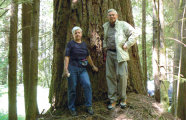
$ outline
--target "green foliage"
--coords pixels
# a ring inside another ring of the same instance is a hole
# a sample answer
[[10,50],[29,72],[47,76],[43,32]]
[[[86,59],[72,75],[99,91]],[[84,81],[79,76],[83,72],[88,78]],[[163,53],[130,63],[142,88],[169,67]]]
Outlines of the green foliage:
[[[51,78],[51,68],[53,52],[52,30],[53,18],[53,5],[52,0],[42,0],[41,2],[40,15],[40,19],[39,48],[39,55],[38,57],[39,61],[38,65],[39,69],[39,73],[38,75],[39,77],[38,84],[47,87],[49,87],[50,82]],[[9,28],[10,4],[11,0],[5,0],[1,6],[1,1],[0,4],[0,8],[4,8],[4,9],[0,9],[0,16],[5,10],[6,9],[8,9],[8,12],[1,17],[0,18],[0,25],[1,23],[0,30],[0,85],[3,84],[7,84],[8,64],[8,47]],[[18,32],[18,38],[17,49],[18,53],[17,68],[17,82],[18,84],[22,83],[23,78],[22,53],[22,31]],[[19,22],[18,26],[18,30],[22,30],[21,21],[21,5],[19,5],[19,9],[18,22]],[[31,2],[31,0],[19,0],[18,4]]]
[[8,114],[6,114],[0,113],[0,120],[8,120]]
[[7,84],[8,62],[8,44],[9,24],[10,4],[10,0],[1,0],[0,5],[0,9],[1,7],[0,12],[0,84]]
[[175,41],[174,41],[170,39],[167,38],[171,37],[176,36],[176,33],[179,32],[174,29],[175,21],[176,23],[174,16],[175,18],[175,4],[169,0],[168,1],[164,1],[164,15],[165,21],[164,19],[165,25],[164,32],[165,40],[165,44],[168,49],[169,47],[173,46]]
[[[172,47],[174,44],[174,40],[168,38],[173,38],[173,34],[175,36],[177,31],[174,29],[175,19],[174,21],[175,6],[174,2],[171,1],[173,0],[166,0],[168,1],[163,1],[164,3],[164,25],[165,23],[164,32],[164,36],[166,49],[171,49],[168,51],[173,52]],[[150,1],[146,0],[147,4],[146,9],[146,50],[147,60],[147,64],[148,80],[152,80],[153,79],[152,74],[152,41],[153,37],[152,24],[153,10],[152,1]],[[141,30],[142,26],[142,1],[136,0],[132,0],[133,14],[136,28]],[[140,39],[138,41],[138,46],[140,58],[141,65],[142,63],[142,51],[141,36]],[[172,58],[172,54],[169,54],[168,57],[171,58]]]
[[[0,111],[0,120],[8,120],[8,113],[1,113]],[[25,117],[23,116],[18,116],[18,120],[25,120]]]
[[39,71],[39,79],[38,84],[45,87],[49,87],[51,79],[51,67],[52,63],[53,49],[52,32],[53,16],[53,5],[51,0],[44,0],[41,2],[40,17],[40,25],[39,48],[39,65],[38,63]]
[[[147,64],[147,74],[148,80],[152,80],[153,79],[152,76],[152,4],[151,2],[147,0],[146,15],[146,48]],[[133,13],[135,25],[136,29],[141,33],[142,33],[141,28],[142,30],[142,1],[136,0],[132,0]],[[142,39],[140,35],[140,38],[138,40],[138,47],[141,65],[142,65]]]

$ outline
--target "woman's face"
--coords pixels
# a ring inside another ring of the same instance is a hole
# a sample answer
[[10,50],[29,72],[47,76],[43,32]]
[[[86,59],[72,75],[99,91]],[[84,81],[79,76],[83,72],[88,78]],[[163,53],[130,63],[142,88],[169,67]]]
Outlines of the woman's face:
[[77,29],[79,30],[76,30],[73,36],[75,40],[81,40],[82,34],[81,30]]

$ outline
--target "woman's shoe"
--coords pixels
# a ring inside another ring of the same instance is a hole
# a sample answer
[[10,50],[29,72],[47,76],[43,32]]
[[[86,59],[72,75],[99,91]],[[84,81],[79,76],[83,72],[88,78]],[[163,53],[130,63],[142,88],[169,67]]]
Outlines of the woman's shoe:
[[73,116],[77,116],[78,115],[76,111],[74,110],[70,110],[71,115]]

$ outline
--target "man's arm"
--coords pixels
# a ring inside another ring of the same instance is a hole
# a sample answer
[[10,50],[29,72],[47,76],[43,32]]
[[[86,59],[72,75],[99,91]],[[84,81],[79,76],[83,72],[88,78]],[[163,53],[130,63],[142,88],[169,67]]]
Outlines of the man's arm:
[[128,41],[124,44],[123,49],[125,49],[123,50],[128,49],[136,43],[138,35],[136,31],[130,24],[126,23],[125,26],[125,33],[128,38]]

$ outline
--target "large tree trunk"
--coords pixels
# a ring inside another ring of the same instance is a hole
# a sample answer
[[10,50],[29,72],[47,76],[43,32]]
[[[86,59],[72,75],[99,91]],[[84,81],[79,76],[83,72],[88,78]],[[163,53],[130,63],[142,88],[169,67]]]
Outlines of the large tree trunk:
[[30,48],[31,32],[31,15],[32,7],[31,3],[23,3],[22,6],[22,29],[23,27],[22,32],[22,54],[23,58],[22,56],[23,70],[23,74],[24,90],[25,107],[25,113],[27,113],[27,109],[28,101],[27,103],[28,99],[27,101],[29,94],[28,95],[29,87],[29,75],[30,71],[29,67],[30,63]]
[[28,100],[27,110],[26,116],[26,120],[35,120],[38,114],[37,99],[37,91],[38,73],[38,48],[39,30],[39,18],[40,4],[40,0],[33,0],[32,10],[31,29],[31,34],[30,49],[30,64],[29,69],[30,67],[29,82],[29,89],[28,94],[29,92]]
[[8,80],[8,97],[9,101],[8,118],[10,120],[17,120],[17,108],[16,95],[17,91],[16,86],[17,85],[16,82],[17,82],[16,79],[17,75],[16,71],[17,67],[17,37],[18,19],[18,5],[17,0],[12,0],[11,5],[11,9],[10,26],[9,43],[9,54],[8,59],[9,63]]
[[[66,107],[67,99],[67,80],[63,79],[62,78],[63,67],[64,53],[66,43],[72,38],[71,34],[71,30],[75,25],[80,26],[83,30],[83,39],[87,44],[91,55],[95,65],[99,67],[99,73],[94,73],[88,66],[89,75],[91,80],[93,92],[93,99],[94,101],[98,100],[102,100],[107,98],[107,87],[105,77],[105,64],[103,61],[102,45],[103,35],[103,30],[102,26],[107,20],[107,10],[114,7],[118,11],[120,20],[124,20],[134,26],[131,4],[130,0],[116,0],[114,1],[110,0],[106,1],[100,0],[95,1],[95,0],[84,1],[76,0],[78,1],[72,0],[72,2],[65,0],[54,0],[54,26],[53,30],[54,38],[54,51],[52,75],[52,81],[50,89],[50,102],[52,105],[52,109],[57,108],[62,108]],[[130,51],[129,72],[128,89],[126,90],[138,93],[145,94],[146,88],[143,83],[142,74],[138,53],[137,44],[128,51]],[[83,97],[81,87],[78,86],[78,93],[76,102],[79,104],[83,103]]]
[[[68,87],[64,84],[68,81],[62,81],[61,76],[62,78],[64,55],[65,47],[67,40],[67,35],[69,20],[70,15],[71,11],[71,0],[54,0],[54,15],[53,34],[54,45],[53,54],[52,73],[51,87],[50,85],[50,87],[49,100],[53,107],[54,108],[61,108],[66,102],[67,93],[66,92],[66,87]],[[62,103],[63,101],[63,104]]]

